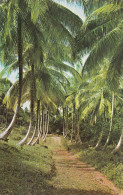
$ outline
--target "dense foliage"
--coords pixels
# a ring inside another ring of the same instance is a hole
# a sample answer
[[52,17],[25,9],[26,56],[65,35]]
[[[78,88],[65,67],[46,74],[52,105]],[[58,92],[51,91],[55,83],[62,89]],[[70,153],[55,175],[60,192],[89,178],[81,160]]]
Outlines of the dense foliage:
[[[95,1],[91,0],[67,0],[67,2],[76,3],[83,7],[86,17],[84,21],[68,9],[52,0],[43,0],[37,1],[29,0],[7,0],[5,1],[0,1],[0,64],[3,64],[4,69],[0,72],[0,119],[1,127],[6,127],[1,130],[0,140],[8,141],[8,137],[12,138],[14,134],[13,128],[14,124],[22,126],[22,130],[20,137],[15,135],[15,140],[19,141],[18,145],[34,145],[39,142],[40,138],[45,142],[48,132],[62,134],[65,139],[68,136],[71,142],[75,142],[80,145],[85,144],[87,148],[94,147],[88,151],[88,160],[94,155],[97,160],[105,156],[105,150],[111,157],[110,161],[115,161],[113,155],[121,154],[123,142],[123,70],[123,1],[117,0],[102,1],[98,0]],[[18,77],[15,83],[12,84],[8,79],[8,75],[15,71],[18,71]],[[23,110],[22,106],[27,100],[30,104],[30,111]],[[86,54],[87,58],[84,64],[83,60]],[[120,161],[118,165],[121,171]],[[115,162],[111,166],[115,166]],[[105,168],[104,172],[108,171]]]

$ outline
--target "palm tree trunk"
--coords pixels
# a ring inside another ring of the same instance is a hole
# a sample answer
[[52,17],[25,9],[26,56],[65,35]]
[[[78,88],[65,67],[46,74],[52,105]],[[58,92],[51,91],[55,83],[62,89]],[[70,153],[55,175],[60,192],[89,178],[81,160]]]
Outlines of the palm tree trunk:
[[45,141],[48,134],[49,126],[49,112],[47,110],[46,121],[46,130],[45,137],[44,135],[43,141]]
[[63,106],[63,138],[65,135],[65,108]]
[[32,63],[31,69],[32,67],[31,72],[31,83],[29,84],[31,84],[30,88],[31,98],[31,106],[30,111],[31,109],[30,118],[30,123],[26,136],[16,145],[24,145],[26,142],[29,136],[31,129],[33,125],[33,119],[34,105],[34,66]]
[[65,138],[67,137],[68,131],[68,106],[66,106],[66,125]]
[[37,125],[38,137],[37,144],[39,144],[40,130],[40,100],[37,100]]
[[39,144],[40,132],[40,100],[37,100],[37,130],[38,134],[36,139],[35,139],[31,145],[34,146],[36,143]]
[[42,136],[42,115],[40,118],[39,128],[39,132],[41,138]]
[[67,105],[64,109],[64,120],[63,118],[64,122],[63,121],[64,125],[64,130],[63,135],[65,139],[67,137],[68,129],[68,107]]
[[5,140],[3,141],[7,140],[7,138],[11,132],[13,128],[14,124],[16,120],[17,114],[19,110],[20,106],[22,91],[22,86],[23,70],[23,66],[22,51],[22,26],[21,17],[19,13],[18,18],[18,26],[17,30],[18,38],[18,56],[19,72],[19,91],[17,104],[15,112],[11,122],[7,129],[1,134],[0,135],[0,139]]
[[72,128],[71,137],[71,141],[70,139],[71,143],[73,139],[74,127],[74,113],[72,111]]
[[36,124],[34,130],[34,131],[32,136],[28,143],[27,144],[27,145],[31,145],[32,142],[35,136],[36,132]]
[[42,139],[44,137],[45,133],[45,115],[44,106],[42,106]]
[[77,138],[76,142],[80,144],[82,144],[82,142],[80,136],[80,123],[79,119],[80,121],[79,116],[79,112],[77,112]]
[[112,94],[112,107],[111,116],[110,127],[108,136],[105,144],[103,148],[103,150],[105,150],[109,142],[111,134],[112,128],[113,115],[114,111],[114,91]]
[[77,113],[75,109],[75,119],[74,128],[75,140],[76,144],[77,142],[77,123],[78,125],[77,117]]
[[118,152],[123,144],[123,129],[122,129],[120,138],[118,142],[118,143],[115,148],[112,152],[112,154],[114,154]]
[[104,126],[102,124],[102,131],[101,131],[99,139],[95,147],[96,150],[98,147],[99,147],[103,137],[104,131]]
[[44,108],[42,104],[42,135],[43,137],[44,129]]

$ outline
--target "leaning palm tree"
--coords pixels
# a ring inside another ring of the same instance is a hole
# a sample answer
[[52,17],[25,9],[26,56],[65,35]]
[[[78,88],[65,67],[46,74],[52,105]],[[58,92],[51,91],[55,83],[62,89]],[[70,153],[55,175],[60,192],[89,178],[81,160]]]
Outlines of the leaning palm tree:
[[[36,89],[36,93],[37,99],[41,101],[41,105],[42,104],[46,105],[46,107],[51,107],[51,103],[54,102],[56,105],[59,100],[65,101],[64,100],[64,87],[65,83],[69,83],[67,78],[58,71],[55,70],[49,67],[39,67],[37,71],[37,69],[35,69],[35,77],[33,72],[33,80],[32,77],[28,78],[28,75],[31,73],[27,73],[27,80],[28,82],[30,78],[31,87],[30,86],[31,92],[31,97],[32,97],[33,92],[32,91],[33,88],[32,88],[34,80],[35,80],[34,77],[36,78],[36,82],[35,85]],[[73,67],[63,64],[63,68],[62,65],[59,69],[62,70],[60,69],[71,71],[73,74],[74,70]],[[31,126],[30,124],[29,129],[24,139],[20,141],[18,145],[20,145],[24,144],[29,136],[32,124]],[[28,85],[29,84],[25,83],[23,83],[23,87]],[[31,125],[32,123],[32,116],[30,119]],[[31,144],[32,140],[30,143],[30,141],[27,143]],[[32,100],[34,101],[34,99],[31,98],[31,102]],[[25,82],[26,82],[26,78],[24,78]],[[48,121],[49,120],[48,118],[48,114],[47,117]],[[26,90],[25,88],[25,92],[26,94]],[[47,79],[47,80],[45,79],[46,77]],[[44,136],[45,139],[46,136]],[[54,67],[56,66],[55,64]],[[63,87],[62,85],[63,82]],[[22,99],[23,101],[23,96]],[[56,68],[58,69],[58,67]],[[48,129],[47,127],[46,129]],[[44,134],[45,135],[45,131]]]
[[107,139],[103,148],[103,150],[105,150],[110,140],[111,133],[112,129],[113,120],[114,110],[114,101],[115,95],[114,97],[114,92],[112,92],[112,102],[111,115],[110,127],[109,132]]
[[29,135],[32,127],[33,126],[33,122],[34,108],[34,91],[35,87],[34,89],[35,82],[34,71],[34,66],[32,63],[31,68],[31,73],[30,78],[31,80],[30,85],[31,83],[30,90],[30,97],[31,101],[30,106],[30,123],[29,128],[26,135],[18,144],[19,145],[24,145],[24,144],[28,138]]
[[[71,44],[72,44],[72,36],[70,32],[75,33],[78,29],[82,23],[81,19],[70,11],[62,6],[60,6],[56,3],[52,1],[39,1],[41,2],[36,1],[36,3],[34,7],[33,8],[34,3],[33,1],[29,2],[25,0],[23,3],[19,0],[15,3],[12,1],[7,1],[2,4],[1,8],[2,12],[5,8],[5,18],[7,13],[7,20],[5,23],[3,30],[3,34],[5,34],[7,38],[3,42],[3,48],[5,48],[5,46],[9,41],[10,36],[12,38],[10,39],[15,41],[15,35],[18,35],[17,41],[18,45],[18,52],[19,76],[19,94],[17,108],[16,110],[12,121],[8,128],[0,135],[0,139],[4,139],[5,140],[10,133],[14,124],[18,110],[20,106],[21,97],[22,89],[22,47],[23,43],[22,42],[30,37],[35,40],[35,35],[38,34],[38,36],[43,37],[42,29],[43,27],[43,32],[52,32],[48,30],[54,28],[53,32],[58,32],[59,37],[63,37],[63,33],[60,32],[64,32],[65,38],[68,37]],[[24,27],[28,29],[28,30],[23,33],[24,40],[22,40],[22,27]],[[17,34],[16,32],[14,24],[16,24],[16,22],[18,26],[17,30]],[[68,18],[66,18],[66,15],[68,15]],[[36,28],[36,33],[34,34],[35,30]],[[13,42],[12,44],[11,42],[12,46],[13,48]],[[15,47],[16,49],[16,43],[15,45],[14,49]],[[69,28],[69,31],[66,29]],[[18,18],[17,22],[16,18]],[[6,54],[6,52],[3,53]],[[57,20],[55,19],[58,18]]]
[[102,140],[104,132],[104,122],[105,118],[109,118],[111,115],[110,129],[111,131],[112,125],[112,120],[111,103],[110,99],[111,95],[112,92],[111,92],[109,87],[107,83],[107,77],[108,61],[105,61],[105,66],[100,68],[100,71],[98,68],[98,73],[94,74],[96,73],[91,74],[91,79],[87,79],[88,77],[86,78],[88,82],[87,83],[89,84],[86,84],[86,88],[85,89],[83,84],[80,88],[80,102],[81,118],[86,118],[90,113],[92,122],[94,118],[102,117],[103,120],[102,125],[102,130],[100,134],[100,136],[96,145],[95,148],[98,148]]
[[[22,26],[21,13],[20,9],[21,5],[20,1],[18,2],[19,10],[17,14],[17,48],[18,58],[19,74],[19,87],[18,100],[16,108],[15,113],[11,122],[7,129],[0,135],[0,139],[6,140],[11,131],[15,121],[20,105],[21,100],[22,86],[22,68],[23,70],[22,65],[23,65],[22,54]],[[12,30],[11,28],[9,29],[10,26],[6,26],[11,24],[8,22],[11,21],[14,13],[14,11],[11,16],[8,13],[7,18],[7,19],[5,27],[5,31],[7,35],[9,31],[10,33]],[[8,12],[11,8],[11,3],[5,2],[4,5],[5,3],[5,10],[7,5],[8,7]],[[6,34],[6,42],[8,37]],[[17,7],[13,7],[16,9],[17,9]]]
[[[120,83],[122,79],[123,73],[123,54],[122,56],[123,50],[123,21],[122,23],[123,16],[122,12],[123,6],[123,2],[121,1],[111,1],[110,5],[108,2],[102,7],[93,12],[86,20],[82,27],[81,32],[76,38],[76,44],[75,53],[77,53],[81,52],[82,54],[89,51],[89,55],[84,65],[83,73],[84,71],[89,73],[89,72],[93,71],[98,67],[99,63],[102,63],[105,57],[109,59],[107,78],[109,88],[112,92],[112,94],[116,94],[119,89]],[[112,110],[110,126],[109,137],[107,138],[107,142],[109,142],[110,133],[112,128],[113,106],[114,102],[113,97],[115,95],[112,95]],[[107,145],[106,143],[105,148]]]

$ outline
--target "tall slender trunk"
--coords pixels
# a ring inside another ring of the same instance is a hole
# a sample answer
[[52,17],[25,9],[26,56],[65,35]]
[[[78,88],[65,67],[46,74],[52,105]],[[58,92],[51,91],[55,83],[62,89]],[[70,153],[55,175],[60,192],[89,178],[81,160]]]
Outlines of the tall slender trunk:
[[47,112],[48,111],[44,110],[43,114],[44,116],[43,117],[44,123],[43,121],[44,125],[43,127],[44,127],[43,131],[43,135],[42,138],[44,142],[45,140],[46,131],[47,123]]
[[32,142],[35,136],[36,132],[36,124],[34,130],[34,131],[32,136],[28,143],[27,144],[27,145],[31,145]]
[[39,120],[40,120],[39,125],[39,134],[41,138],[42,136],[42,115]]
[[64,134],[64,138],[66,138],[68,133],[68,106],[66,106],[65,109],[65,125]]
[[75,108],[74,122],[75,121],[74,125],[74,129],[75,141],[77,144],[77,123],[78,125],[77,117],[77,113]]
[[43,141],[45,141],[48,134],[49,126],[49,112],[47,110],[46,119],[46,130],[45,135],[43,139]]
[[42,104],[42,138],[44,135],[44,131],[45,131],[44,127],[45,125],[44,120],[45,122],[44,115],[44,106]]
[[73,139],[74,127],[74,114],[72,110],[72,126],[71,137],[71,141],[70,139],[71,143]]
[[0,135],[0,139],[5,140],[3,141],[7,140],[7,138],[11,132],[13,127],[16,120],[17,114],[19,110],[20,106],[22,91],[22,86],[23,70],[23,66],[22,51],[22,23],[20,14],[18,14],[18,26],[17,30],[18,40],[18,56],[19,72],[19,90],[18,99],[15,112],[11,122],[6,130],[1,134]]
[[80,121],[79,117],[80,119],[79,115],[79,111],[77,111],[77,133],[76,142],[82,144],[82,141],[80,135]]
[[37,129],[38,134],[36,138],[32,143],[31,145],[34,146],[36,143],[39,144],[40,133],[39,126],[39,122],[40,118],[38,118]]
[[31,109],[30,118],[30,123],[26,136],[16,145],[24,145],[26,142],[29,136],[31,129],[33,125],[33,119],[34,105],[34,64],[32,64],[31,69],[31,77],[30,88],[31,102],[30,111]]
[[111,134],[112,128],[113,115],[114,111],[114,92],[112,92],[112,107],[111,116],[110,127],[108,136],[105,144],[103,148],[103,150],[105,150],[109,142]]
[[102,130],[100,134],[100,136],[96,145],[95,148],[96,149],[99,147],[103,137],[104,132],[104,128],[103,121],[102,122]]
[[65,108],[63,106],[63,138],[65,135]]
[[39,144],[39,139],[41,135],[40,132],[40,100],[37,100],[37,132],[38,134],[36,138],[32,143],[31,145],[34,146],[36,143]]
[[112,154],[114,154],[118,152],[123,144],[123,129],[122,129],[120,138],[118,142],[118,143],[115,148],[112,152]]
[[76,114],[75,105],[75,101],[73,102],[73,106],[72,119],[72,129],[71,140],[72,142],[73,136],[75,140],[76,138],[76,124],[75,126],[76,120]]

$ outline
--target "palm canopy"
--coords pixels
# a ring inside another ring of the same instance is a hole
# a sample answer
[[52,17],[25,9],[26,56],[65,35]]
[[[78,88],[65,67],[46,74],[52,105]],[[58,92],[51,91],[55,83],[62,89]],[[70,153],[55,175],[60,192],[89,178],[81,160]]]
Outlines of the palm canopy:
[[[65,0],[69,3],[74,3],[78,4],[78,5],[83,7],[85,14],[88,15],[98,8],[104,5],[104,2],[106,5],[107,1],[105,0],[94,0],[96,1],[90,0]],[[117,2],[118,4],[119,0],[110,0],[107,2],[111,3],[109,2]]]
[[[109,87],[108,85],[107,78],[108,62],[109,64],[108,60],[105,60],[104,64],[106,65],[98,67],[98,69],[96,73],[94,71],[90,79],[87,79],[85,87],[83,86],[85,85],[80,86],[80,92],[79,99],[81,103],[80,104],[81,117],[83,118],[88,117],[89,114],[91,113],[92,118],[96,116],[97,116],[105,114],[106,119],[107,118],[109,118],[111,113],[111,98],[112,92]],[[91,92],[91,97],[90,95]]]
[[[17,42],[18,38],[17,37],[17,18],[18,14],[21,16],[23,40],[23,58],[25,57],[31,48],[36,49],[35,53],[33,60],[36,61],[37,59],[37,64],[42,63],[44,59],[52,55],[50,54],[57,56],[58,59],[66,60],[72,62],[70,55],[71,49],[68,45],[73,43],[73,35],[75,35],[82,24],[82,20],[77,16],[67,9],[50,0],[50,1],[45,0],[45,1],[35,1],[35,5],[33,1],[28,1],[24,0],[22,4],[19,0],[15,2],[9,1],[3,2],[0,7],[0,15],[2,15],[2,23],[0,31],[1,31],[0,42],[1,51],[0,56],[0,60],[5,65],[9,66],[9,73],[14,69],[18,68]],[[59,43],[60,44],[54,44]]]
[[2,94],[6,94],[6,93],[11,86],[12,84],[10,81],[5,78],[1,78],[3,79],[0,79],[0,96],[2,96]]
[[109,73],[111,73],[113,77],[113,78],[116,77],[116,79],[109,78],[112,89],[113,89],[113,84],[115,87],[118,86],[123,73],[122,70],[123,70],[122,66],[123,66],[122,62],[123,58],[122,54],[123,36],[123,21],[122,23],[123,15],[123,2],[119,2],[118,5],[115,1],[115,3],[111,3],[103,6],[92,13],[86,20],[81,29],[81,31],[79,35],[78,34],[75,40],[76,42],[76,48],[75,53],[81,52],[81,54],[83,54],[89,51],[89,55],[84,65],[84,71],[90,72],[93,68],[94,69],[100,62],[101,64],[105,57],[109,58],[110,61],[109,66]]
[[[43,69],[36,69],[35,72],[35,79],[36,77],[35,86],[35,91],[36,95],[34,99],[35,102],[38,99],[40,99],[42,104],[47,106],[48,107],[56,108],[56,106],[54,106],[60,103],[58,102],[63,102],[65,97],[65,92],[62,82],[67,83],[65,82],[69,83],[67,79],[67,78],[58,72],[58,76],[54,70],[50,71],[44,67]],[[24,73],[23,85],[22,92],[22,105],[25,101],[29,100],[30,102],[30,95],[31,87],[30,83],[32,82],[30,76],[31,73],[29,69],[27,73]],[[4,101],[7,101],[8,106],[10,106],[10,105],[14,108],[17,101],[18,85],[18,80],[9,90],[6,96]]]

